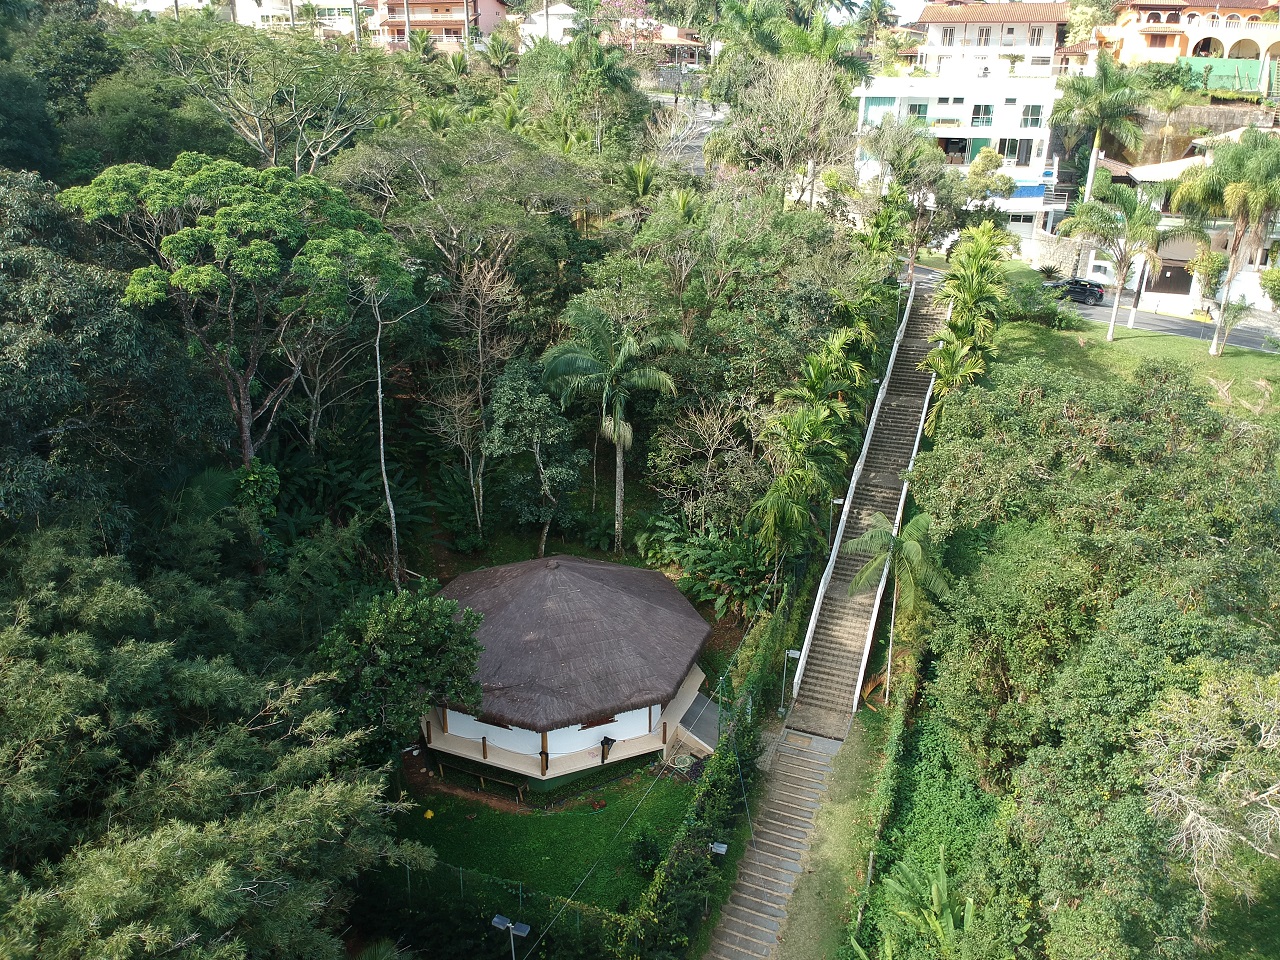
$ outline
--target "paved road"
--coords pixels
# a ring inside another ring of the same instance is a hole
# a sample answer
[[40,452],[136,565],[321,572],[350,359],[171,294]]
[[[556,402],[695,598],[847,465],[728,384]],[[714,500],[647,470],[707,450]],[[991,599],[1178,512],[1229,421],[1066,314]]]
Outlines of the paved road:
[[728,108],[722,104],[720,109],[709,103],[684,96],[677,98],[674,94],[651,92],[647,95],[651,100],[669,106],[675,106],[688,116],[692,117],[693,122],[690,134],[680,151],[680,160],[685,167],[695,174],[702,175],[706,173],[704,148],[707,137],[727,120]]
[[[1135,328],[1205,341],[1207,350],[1213,335],[1213,324],[1170,317],[1139,310],[1135,318]],[[1240,326],[1231,331],[1227,344],[1272,353],[1280,353],[1280,344],[1267,341],[1269,334],[1264,328]],[[1067,301],[1069,305],[1084,319],[1103,324],[1110,323],[1111,303],[1109,294],[1105,304],[1091,306]],[[916,275],[922,286],[933,287],[941,278],[941,272],[917,266]],[[1125,295],[1117,321],[1117,330],[1124,328],[1128,321],[1130,298]]]

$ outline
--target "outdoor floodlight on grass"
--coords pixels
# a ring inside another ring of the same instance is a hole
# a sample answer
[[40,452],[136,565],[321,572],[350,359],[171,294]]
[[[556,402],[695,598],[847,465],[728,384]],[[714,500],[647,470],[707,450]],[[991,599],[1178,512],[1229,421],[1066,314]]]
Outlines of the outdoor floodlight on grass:
[[529,925],[513,921],[503,915],[496,915],[491,922],[495,928],[508,931],[510,936],[512,960],[515,960],[516,956],[514,941],[514,936],[526,937],[531,929]]

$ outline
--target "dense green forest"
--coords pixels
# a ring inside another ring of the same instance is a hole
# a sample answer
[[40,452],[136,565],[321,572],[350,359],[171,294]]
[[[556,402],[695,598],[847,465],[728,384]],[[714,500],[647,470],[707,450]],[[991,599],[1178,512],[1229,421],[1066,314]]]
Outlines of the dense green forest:
[[[952,581],[944,597],[911,627],[931,659],[915,726],[906,745],[897,808],[887,836],[894,863],[874,895],[860,942],[896,946],[895,956],[1191,957],[1210,952],[1224,937],[1251,942],[1240,928],[1244,898],[1264,897],[1253,912],[1266,917],[1274,902],[1275,726],[1280,660],[1275,614],[1280,593],[1276,550],[1280,492],[1274,424],[1222,414],[1183,368],[1150,360],[1119,379],[1104,363],[1055,368],[1039,359],[996,363],[986,381],[948,403],[931,450],[921,456],[913,473],[914,496],[932,518]],[[1251,941],[1268,956],[1274,936]]]
[[[1258,864],[1276,856],[1277,526],[1280,516],[1274,423],[1223,415],[1184,369],[1151,365],[1130,378],[1084,377],[1007,355],[999,328],[1072,322],[1038,283],[1008,280],[1009,237],[989,201],[1014,189],[992,150],[960,174],[916,129],[891,122],[858,136],[855,84],[893,51],[887,4],[866,4],[850,27],[828,25],[823,6],[723,3],[660,7],[678,22],[708,23],[726,44],[706,88],[733,109],[704,144],[715,174],[688,166],[701,145],[684,114],[650,100],[641,82],[656,53],[604,45],[592,20],[566,46],[496,44],[446,55],[421,37],[394,53],[297,30],[253,31],[208,12],[140,19],[94,0],[0,0],[0,957],[339,957],[366,945],[360,878],[431,867],[435,852],[398,834],[408,806],[393,767],[429,703],[475,703],[476,619],[436,596],[438,582],[464,569],[565,550],[666,567],[709,616],[739,623],[801,590],[825,555],[832,496],[844,491],[906,297],[898,267],[959,237],[940,293],[952,321],[925,365],[937,377],[930,442],[912,478],[950,584],[906,619],[907,644],[924,658],[926,680],[887,844],[892,880],[877,887],[854,949],[910,957],[1183,957],[1206,951],[1221,912],[1265,877]],[[707,894],[699,887],[665,917],[685,937]],[[861,184],[851,161],[862,151],[880,161],[881,176]],[[954,897],[934,911],[929,880],[940,866]],[[735,793],[701,800],[721,813],[740,802]],[[795,640],[778,617],[776,656]],[[672,943],[649,943],[645,955],[673,957]]]
[[[867,399],[899,306],[892,236],[862,234],[783,198],[794,156],[760,160],[742,177],[707,183],[673,164],[671,123],[638,90],[632,65],[588,30],[566,48],[540,46],[513,64],[485,54],[444,56],[425,44],[399,54],[232,26],[209,14],[144,22],[92,2],[34,4],[6,3],[0,62],[0,602],[0,831],[0,952],[7,956],[339,957],[360,875],[388,864],[429,867],[432,851],[397,839],[393,818],[404,804],[389,769],[427,703],[474,701],[475,623],[434,597],[435,579],[466,567],[558,549],[631,552],[682,564],[689,592],[731,618],[768,597],[780,565],[801,562],[821,539],[827,501],[855,455]],[[841,79],[817,66],[818,79],[843,99]]]

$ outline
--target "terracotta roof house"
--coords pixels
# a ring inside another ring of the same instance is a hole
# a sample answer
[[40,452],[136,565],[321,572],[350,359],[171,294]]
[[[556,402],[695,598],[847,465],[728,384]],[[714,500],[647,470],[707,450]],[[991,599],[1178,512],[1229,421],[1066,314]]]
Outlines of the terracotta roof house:
[[1253,91],[1273,96],[1280,95],[1280,24],[1266,16],[1280,9],[1278,0],[1233,0],[1221,3],[1204,3],[1193,0],[1134,0],[1118,4],[1116,23],[1096,28],[1097,39],[1121,64],[1166,63],[1189,63],[1198,78],[1203,69],[1209,68],[1208,87]]
[[393,49],[406,49],[411,33],[420,32],[430,35],[437,45],[446,50],[461,49],[464,44],[464,31],[473,38],[489,34],[508,16],[506,0],[399,0],[369,0],[374,12],[366,22],[366,27],[374,43]]
[[1053,52],[1065,42],[1069,3],[984,2],[976,0],[968,3],[929,3],[924,7],[913,28],[925,35],[916,51],[914,61],[917,66],[938,74],[954,73],[958,70],[966,74],[1008,75],[1000,60],[1017,57],[1018,76],[1051,76],[1054,72]]
[[695,663],[711,627],[666,577],[655,571],[573,557],[557,556],[470,572],[455,578],[440,594],[484,616],[476,635],[483,648],[476,675],[483,694],[476,716],[450,706],[434,708],[421,725],[431,749],[479,761],[541,781],[556,778],[597,765],[658,751],[669,753],[678,739],[691,753],[708,755],[717,739],[715,707],[697,692],[704,676]]

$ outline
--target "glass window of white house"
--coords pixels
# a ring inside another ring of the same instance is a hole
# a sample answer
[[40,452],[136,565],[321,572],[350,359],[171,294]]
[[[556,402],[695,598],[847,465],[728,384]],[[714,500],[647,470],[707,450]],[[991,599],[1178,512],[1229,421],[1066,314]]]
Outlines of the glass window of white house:
[[1029,139],[1000,138],[998,142],[997,150],[1006,161],[1012,161],[1018,166],[1026,166],[1030,164],[1033,141]]
[[954,45],[955,33],[955,27],[943,27],[941,34],[941,46],[950,46]]
[[917,118],[923,120],[927,119],[928,103],[908,103],[908,113],[909,117]]
[[1029,28],[1029,37],[1028,41],[1030,46],[1041,46],[1043,37],[1043,27],[1037,26],[1033,26]]
[[989,105],[975,104],[972,108],[972,115],[971,126],[992,126],[993,105]]
[[991,27],[979,27],[977,33],[977,38],[976,45],[982,47],[990,46],[991,34]]
[[1039,105],[1026,105],[1023,109],[1020,127],[1025,128],[1037,128],[1041,126],[1042,118],[1042,107]]

